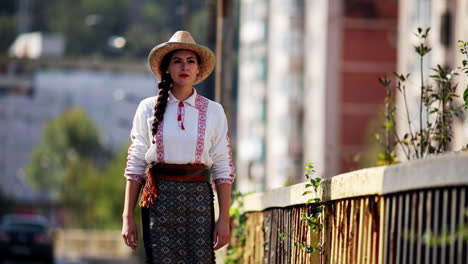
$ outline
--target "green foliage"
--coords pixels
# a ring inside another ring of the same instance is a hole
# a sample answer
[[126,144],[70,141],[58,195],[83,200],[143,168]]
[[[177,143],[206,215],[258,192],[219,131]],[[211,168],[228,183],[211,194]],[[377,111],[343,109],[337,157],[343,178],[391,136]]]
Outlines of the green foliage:
[[[321,218],[324,206],[320,198],[318,198],[318,190],[322,183],[322,179],[317,177],[315,179],[313,176],[316,172],[314,167],[312,163],[308,163],[305,167],[306,171],[306,178],[310,181],[306,185],[306,190],[302,195],[306,195],[310,193],[314,193],[317,198],[312,198],[307,201],[306,205],[312,204],[313,206],[309,208],[308,213],[303,213],[301,217],[301,221],[306,221],[308,225],[314,233],[318,234],[322,231],[323,227],[320,218]],[[312,190],[309,189],[312,188]]]
[[[91,161],[78,159],[70,163],[65,170],[64,177],[65,186],[60,193],[59,202],[64,205],[70,214],[70,218],[67,221],[67,226],[71,227],[115,230],[121,228],[121,217],[123,209],[123,201],[125,186],[125,180],[123,176],[123,172],[125,168],[128,148],[128,145],[124,145],[119,151],[107,164],[107,166],[103,169],[96,168]],[[137,218],[136,223],[140,222]]]
[[7,53],[8,49],[13,42],[15,38],[16,28],[16,17],[12,15],[0,15],[0,54],[3,53]]
[[[384,122],[382,128],[383,132],[375,133],[374,137],[377,143],[382,147],[383,151],[378,153],[377,165],[390,165],[396,163],[396,155],[394,150],[395,144],[395,140],[393,140],[394,135],[396,135],[396,125],[395,114],[396,110],[395,103],[395,90],[390,87],[391,81],[386,78],[379,78],[379,83],[385,88],[386,92],[384,118]],[[402,78],[406,78],[403,75]]]
[[243,194],[235,189],[232,194],[232,202],[229,213],[231,219],[231,223],[234,225],[233,232],[233,236],[235,239],[235,244],[230,244],[229,248],[224,259],[224,263],[229,264],[240,263],[242,255],[242,250],[245,246],[246,238],[245,232],[246,232],[245,226],[247,218],[247,214],[244,210],[244,203],[243,198],[250,193]]
[[421,57],[423,57],[431,51],[431,48],[430,48],[424,43],[427,38],[429,34],[430,28],[428,28],[424,30],[422,28],[418,28],[417,30],[418,32],[414,34],[418,37],[418,38],[420,41],[419,45],[418,45],[414,47],[417,54]]
[[[466,59],[463,59],[462,62],[462,66],[458,67],[459,70],[464,73],[467,78],[468,76],[468,42],[460,40],[457,42],[459,43],[458,48],[459,46],[459,52],[463,55],[465,55]],[[463,94],[464,106],[465,110],[468,110],[468,84]]]
[[113,158],[109,160],[109,155],[99,139],[99,133],[93,122],[88,118],[84,111],[77,109],[68,109],[47,124],[40,142],[33,150],[31,160],[26,170],[29,181],[42,191],[51,192],[58,203],[66,209],[69,216],[66,220],[67,227],[106,229],[118,229],[121,225],[122,204],[125,182],[123,175],[126,163],[128,145],[124,146]]
[[14,0],[2,0],[0,3],[0,54],[7,52],[9,47],[14,40],[16,32],[16,19],[15,15],[16,9],[15,11],[16,1]]
[[[66,40],[66,54],[73,56],[89,55],[94,56],[113,56],[136,57],[142,58],[147,56],[149,51],[157,44],[167,40],[176,30],[186,29],[192,32],[198,42],[203,43],[207,36],[209,28],[214,25],[215,21],[209,19],[208,5],[210,1],[189,1],[189,14],[185,15],[184,9],[187,5],[187,1],[155,0],[147,1],[117,0],[38,0],[29,2],[30,31],[39,31],[51,33],[58,33],[64,35]],[[0,53],[5,53],[7,49],[12,43],[16,34],[16,23],[17,1],[11,0],[2,0],[0,4],[0,42]],[[121,51],[113,49],[107,44],[111,36],[122,36],[126,38],[126,45]],[[184,26],[186,19],[189,24]]]
[[85,112],[79,109],[74,108],[65,110],[65,111],[47,124],[44,130],[40,143],[33,148],[31,160],[26,169],[26,173],[31,183],[36,187],[42,191],[50,192],[56,197],[64,187],[65,172],[68,166],[80,160],[89,160],[96,161],[104,156],[105,151],[102,145],[100,144],[99,133],[92,121],[88,118]]
[[[306,222],[311,231],[319,235],[323,228],[323,225],[321,219],[324,206],[320,198],[312,198],[307,200],[306,205],[313,205],[308,208],[308,213],[303,212],[301,215],[300,220]],[[308,163],[305,167],[306,172],[305,173],[306,177],[309,182],[306,184],[304,193],[301,195],[315,194],[316,197],[318,197],[318,190],[322,183],[322,179],[317,177],[314,178],[313,176],[316,172],[313,163]],[[293,236],[287,233],[279,232],[278,237],[282,240],[293,239],[295,246],[300,248],[306,251],[306,253],[312,253],[316,252],[322,254],[323,248],[321,243],[316,243],[312,245],[308,244],[304,241],[299,240]]]
[[67,53],[73,55],[83,54],[104,53],[108,50],[107,41],[113,35],[122,35],[128,22],[128,12],[131,8],[132,0],[127,0],[49,0],[48,6],[42,6],[45,10],[45,25],[47,30],[51,32],[55,32],[64,34],[67,40]]
[[[127,158],[128,145],[124,145],[112,159],[107,164],[106,168],[100,170],[96,170],[87,177],[83,183],[83,191],[86,195],[86,199],[83,200],[83,204],[86,209],[83,216],[81,226],[102,229],[121,229],[121,219],[123,208],[123,200],[126,182],[123,176]],[[134,215],[138,218],[139,214]],[[139,223],[139,219],[135,221]]]
[[[423,158],[431,154],[436,154],[446,152],[453,137],[453,130],[451,125],[454,117],[461,114],[462,106],[456,105],[456,99],[458,96],[456,92],[457,84],[453,82],[458,73],[450,69],[445,68],[439,65],[432,69],[433,74],[429,76],[432,82],[429,85],[424,83],[423,59],[432,49],[425,44],[427,39],[430,29],[426,29],[418,28],[416,35],[419,40],[419,44],[415,46],[415,50],[419,57],[420,75],[419,128],[415,131],[409,111],[407,93],[407,85],[410,75],[394,73],[396,77],[396,84],[394,89],[390,86],[391,81],[386,78],[379,78],[379,82],[387,90],[385,101],[385,120],[382,126],[384,132],[376,133],[375,138],[380,144],[384,146],[385,151],[378,154],[378,165],[389,165],[397,162],[395,151],[396,146],[399,146],[403,152],[407,160]],[[396,131],[395,106],[395,99],[396,93],[402,94],[405,109],[406,119],[408,130],[401,138]],[[426,120],[423,120],[423,113],[425,112]],[[466,95],[468,99],[468,91]]]

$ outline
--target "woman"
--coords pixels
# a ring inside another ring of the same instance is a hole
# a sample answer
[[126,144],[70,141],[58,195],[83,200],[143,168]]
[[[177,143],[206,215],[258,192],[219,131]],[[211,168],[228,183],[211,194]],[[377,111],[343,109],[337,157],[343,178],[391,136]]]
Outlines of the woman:
[[[189,32],[177,31],[169,41],[154,47],[148,57],[150,69],[160,81],[158,96],[145,99],[139,105],[136,111],[131,132],[132,145],[130,146],[125,174],[127,181],[126,185],[122,235],[126,244],[133,249],[137,248],[138,236],[133,212],[140,190],[143,189],[140,204],[141,205],[143,237],[147,263],[215,263],[214,252],[229,242],[229,209],[232,183],[235,177],[231,151],[228,135],[227,119],[222,106],[198,94],[192,86],[204,80],[214,70],[214,53],[206,47],[196,44]],[[218,220],[214,225],[213,196],[211,185],[209,181],[210,171],[212,179],[216,185],[220,211]]]

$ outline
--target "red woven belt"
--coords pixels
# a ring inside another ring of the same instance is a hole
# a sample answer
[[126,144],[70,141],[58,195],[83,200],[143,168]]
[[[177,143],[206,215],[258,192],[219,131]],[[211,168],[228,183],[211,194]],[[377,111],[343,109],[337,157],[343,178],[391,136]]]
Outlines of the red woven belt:
[[186,181],[206,181],[206,176],[181,176],[165,175],[161,175],[157,174],[155,179],[159,179],[173,181],[181,181],[179,182]]
[[151,163],[145,168],[146,180],[145,185],[144,185],[140,203],[140,206],[144,207],[148,207],[152,205],[156,199],[158,195],[156,183],[158,179],[163,180],[176,181],[180,182],[191,181],[206,181],[209,179],[209,175],[210,171],[204,164],[177,164],[155,163]]

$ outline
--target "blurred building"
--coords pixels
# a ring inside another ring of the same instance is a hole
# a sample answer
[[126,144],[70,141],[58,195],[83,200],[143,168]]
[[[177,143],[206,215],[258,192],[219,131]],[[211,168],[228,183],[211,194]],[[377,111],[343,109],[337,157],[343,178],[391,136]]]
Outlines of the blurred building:
[[[468,41],[468,0],[416,0],[412,1],[401,1],[400,10],[400,19],[398,36],[399,40],[398,45],[398,72],[403,73],[410,73],[412,77],[410,84],[412,89],[408,89],[408,96],[409,100],[417,103],[409,104],[411,119],[415,121],[413,129],[419,129],[419,106],[420,66],[419,57],[414,50],[413,46],[418,44],[418,38],[414,35],[418,27],[425,28],[430,28],[429,36],[427,45],[432,48],[431,52],[424,57],[423,72],[426,79],[426,84],[429,83],[427,77],[434,73],[431,69],[438,64],[444,67],[455,69],[462,65],[462,60],[467,60],[466,56],[459,53],[457,41],[460,40]],[[452,150],[459,150],[468,143],[468,127],[465,116],[454,120],[454,139],[451,146]],[[458,83],[458,87],[457,91],[461,99],[463,92],[467,86],[468,81],[465,75],[462,74],[454,79]],[[400,132],[407,131],[408,127],[405,122],[401,122]],[[399,99],[399,110],[403,111],[403,102]],[[403,112],[400,112],[400,116],[404,116]]]
[[36,59],[40,57],[59,57],[63,55],[65,50],[65,41],[64,37],[58,34],[47,34],[40,32],[32,32],[28,33],[24,33],[19,35],[16,39],[12,45],[9,50],[9,55],[13,57],[19,58],[23,58]]
[[238,64],[239,69],[238,84],[238,102],[237,143],[237,174],[240,180],[235,182],[240,189],[249,189],[249,185],[253,190],[261,190],[265,188],[266,183],[265,179],[266,145],[266,116],[267,70],[268,4],[268,0],[257,0],[255,1],[241,1],[240,8],[240,26],[239,37],[240,43]]
[[340,95],[339,104],[341,108],[339,122],[340,161],[337,173],[345,172],[376,164],[366,160],[371,156],[377,157],[377,151],[370,148],[374,141],[373,131],[382,126],[383,114],[383,104],[386,90],[378,83],[378,78],[384,76],[392,77],[397,68],[398,24],[398,1],[358,0],[360,1],[343,1],[343,9],[344,17],[342,23],[342,53],[340,61],[341,67]]
[[281,0],[269,2],[269,7],[267,67],[267,87],[265,96],[267,104],[266,123],[266,167],[265,171],[266,187],[279,186],[293,182],[300,181],[303,165],[303,128],[302,124],[304,107],[304,87],[303,83],[304,69],[304,42],[305,38],[304,25],[304,14],[305,0]]
[[241,4],[240,19],[239,92],[238,123],[238,142],[239,150],[237,158],[238,176],[238,186],[243,191],[264,190],[304,181],[303,168],[306,163],[313,162],[317,168],[317,176],[328,177],[358,168],[362,161],[358,158],[367,150],[369,134],[368,129],[373,120],[379,117],[379,108],[383,103],[385,91],[378,83],[378,77],[396,71],[398,1],[358,0],[319,0],[315,1],[295,0],[265,0],[261,1],[243,0]]
[[85,110],[90,117],[96,124],[102,136],[103,143],[110,149],[115,151],[123,145],[130,141],[129,134],[131,127],[133,116],[140,100],[156,93],[156,79],[144,68],[144,62],[140,66],[140,71],[124,71],[108,66],[99,66],[99,64],[85,65],[77,61],[67,66],[47,65],[47,61],[41,61],[42,67],[32,66],[35,62],[29,61],[13,61],[2,65],[0,73],[0,134],[0,177],[2,191],[9,196],[24,203],[38,202],[38,197],[48,198],[34,191],[29,185],[24,174],[24,169],[30,160],[31,149],[39,142],[47,122],[69,107],[79,107]]

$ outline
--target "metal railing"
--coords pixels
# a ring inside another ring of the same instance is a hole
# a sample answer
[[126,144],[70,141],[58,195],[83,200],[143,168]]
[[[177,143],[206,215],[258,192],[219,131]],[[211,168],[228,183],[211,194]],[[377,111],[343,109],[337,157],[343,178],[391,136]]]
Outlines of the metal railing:
[[[314,205],[305,206],[305,201],[312,197],[302,197],[305,183],[261,193],[249,195],[244,198],[245,209],[248,213],[246,225],[246,242],[243,248],[240,263],[378,263],[386,264],[401,263],[468,263],[468,153],[444,155],[428,159],[391,166],[366,169],[340,175],[325,180],[319,193],[325,207],[323,218],[323,230],[319,235],[315,235],[301,218],[301,213],[312,210]],[[307,253],[295,244],[296,240],[311,245],[318,242],[323,243],[323,254]],[[280,239],[279,233],[286,233],[286,239]]]

